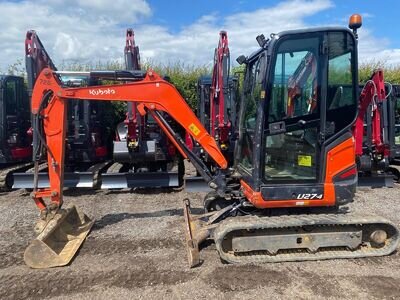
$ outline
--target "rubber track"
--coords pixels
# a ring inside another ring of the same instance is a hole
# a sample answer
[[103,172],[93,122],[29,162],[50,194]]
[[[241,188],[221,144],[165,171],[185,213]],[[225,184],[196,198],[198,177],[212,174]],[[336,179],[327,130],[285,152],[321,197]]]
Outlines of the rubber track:
[[27,163],[23,163],[11,166],[9,166],[5,168],[0,170],[0,190],[8,190],[12,188],[8,186],[7,185],[7,178],[13,174],[11,173],[18,172],[24,172],[33,166],[33,163],[29,162]]
[[93,188],[96,189],[100,188],[101,182],[101,173],[103,172],[113,165],[112,161],[110,160],[107,161],[95,164],[90,167],[89,166],[88,172],[92,172],[93,174]]
[[[216,246],[221,258],[226,261],[232,263],[259,263],[272,262],[303,261],[333,259],[344,258],[356,258],[388,255],[395,251],[399,244],[400,235],[399,230],[393,223],[383,218],[375,216],[367,216],[322,214],[314,215],[298,215],[271,217],[258,217],[254,216],[234,217],[221,222],[219,226],[215,229],[213,236]],[[244,229],[255,230],[260,229],[268,229],[289,228],[307,226],[330,226],[353,225],[365,225],[369,224],[383,224],[387,226],[393,227],[394,234],[387,242],[385,246],[381,248],[374,248],[361,246],[355,251],[333,249],[329,250],[325,249],[316,253],[300,252],[296,249],[287,251],[274,255],[270,255],[264,251],[258,251],[236,255],[222,251],[222,242],[225,236],[232,231]]]

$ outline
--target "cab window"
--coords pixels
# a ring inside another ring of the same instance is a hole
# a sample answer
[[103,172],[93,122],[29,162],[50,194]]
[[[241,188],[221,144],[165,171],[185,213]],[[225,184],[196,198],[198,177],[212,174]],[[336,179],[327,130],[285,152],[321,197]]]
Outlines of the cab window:
[[263,80],[265,69],[265,57],[263,52],[257,59],[250,63],[247,67],[245,78],[244,89],[243,117],[241,118],[240,131],[240,147],[239,165],[251,172],[253,168],[253,141],[256,127],[258,106],[261,100],[264,96],[263,84]]

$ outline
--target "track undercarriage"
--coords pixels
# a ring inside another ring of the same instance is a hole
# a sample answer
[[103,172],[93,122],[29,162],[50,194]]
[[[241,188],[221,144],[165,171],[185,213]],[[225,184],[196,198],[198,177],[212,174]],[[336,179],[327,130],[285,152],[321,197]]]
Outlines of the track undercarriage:
[[400,239],[400,233],[396,226],[386,219],[376,216],[360,216],[349,213],[320,213],[265,216],[261,214],[259,210],[253,209],[244,215],[243,211],[245,202],[237,202],[219,210],[199,215],[191,215],[189,199],[184,199],[184,207],[186,237],[189,266],[194,267],[201,263],[200,254],[201,245],[205,240],[210,239],[214,241],[218,252],[222,260],[231,263],[257,263],[352,258],[388,255],[397,249]]
[[33,163],[27,162],[24,163],[16,164],[9,165],[1,168],[0,171],[0,190],[10,190],[13,186],[13,178],[14,174],[20,172],[24,172],[29,169],[33,166]]

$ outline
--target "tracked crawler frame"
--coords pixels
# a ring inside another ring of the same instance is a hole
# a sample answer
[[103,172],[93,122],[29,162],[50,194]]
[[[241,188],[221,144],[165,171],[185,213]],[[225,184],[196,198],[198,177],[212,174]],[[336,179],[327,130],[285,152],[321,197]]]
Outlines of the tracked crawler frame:
[[186,224],[186,242],[189,266],[194,267],[201,263],[200,252],[200,246],[206,239],[212,239],[222,260],[231,263],[268,263],[348,258],[357,258],[389,255],[397,249],[400,240],[399,231],[395,224],[383,218],[376,216],[365,216],[350,214],[300,214],[276,216],[236,216],[220,221],[224,215],[235,209],[235,205],[228,207],[221,211],[196,216],[191,214],[189,199],[184,199],[184,213]]

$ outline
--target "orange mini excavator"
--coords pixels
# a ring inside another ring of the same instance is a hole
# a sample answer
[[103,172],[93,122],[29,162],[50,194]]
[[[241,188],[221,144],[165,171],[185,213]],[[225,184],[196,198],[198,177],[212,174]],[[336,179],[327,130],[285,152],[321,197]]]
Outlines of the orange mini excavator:
[[[353,201],[357,180],[357,171],[355,157],[355,142],[352,133],[358,110],[357,89],[357,50],[356,31],[361,25],[361,18],[357,14],[351,18],[350,27],[353,31],[338,27],[290,31],[273,34],[268,40],[262,35],[256,38],[261,48],[248,57],[240,56],[238,61],[247,65],[241,106],[240,123],[234,170],[228,169],[226,160],[216,142],[207,132],[176,89],[152,71],[114,71],[90,72],[87,76],[124,82],[120,84],[73,88],[63,87],[57,71],[46,69],[41,72],[33,91],[32,108],[35,140],[47,154],[50,180],[50,189],[34,189],[32,196],[41,212],[41,218],[37,227],[39,234],[26,250],[25,261],[30,267],[41,268],[65,265],[71,260],[91,228],[93,221],[73,207],[63,209],[63,184],[66,104],[69,99],[137,102],[140,114],[150,114],[184,157],[189,159],[215,192],[207,201],[219,202],[205,214],[196,216],[191,214],[189,200],[184,200],[184,210],[189,266],[200,264],[199,245],[207,239],[213,239],[221,259],[232,263],[297,261],[389,255],[398,247],[399,231],[392,222],[376,216],[356,215],[336,209]],[[217,172],[210,172],[202,161],[189,149],[164,118],[166,113],[194,138],[215,162],[218,167]],[[311,61],[314,67],[296,84],[292,79],[298,66]],[[344,94],[342,86],[352,86]]]

